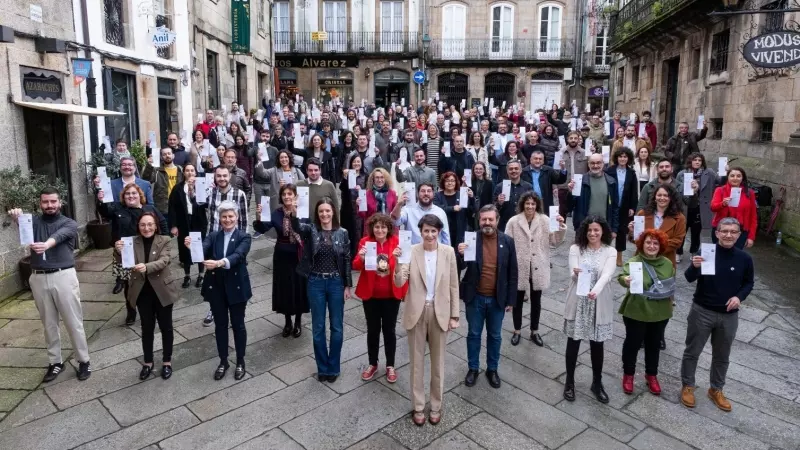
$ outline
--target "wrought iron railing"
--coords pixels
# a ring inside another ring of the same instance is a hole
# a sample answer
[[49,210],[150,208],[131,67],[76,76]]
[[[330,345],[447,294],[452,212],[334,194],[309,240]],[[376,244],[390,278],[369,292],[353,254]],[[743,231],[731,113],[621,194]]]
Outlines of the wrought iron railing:
[[586,71],[590,73],[603,74],[610,73],[611,57],[610,51],[604,54],[598,53],[595,51],[585,51],[583,55],[583,61]]
[[415,32],[332,32],[328,31],[326,41],[312,40],[312,32],[274,32],[274,38],[275,53],[299,53],[324,54],[328,53],[351,54],[368,54],[391,53],[405,54],[416,53],[420,50],[419,34]]
[[611,24],[611,35],[614,44],[618,43],[636,35],[640,31],[652,23],[656,21],[671,15],[681,8],[693,3],[702,2],[715,3],[709,0],[631,0],[620,9],[618,14],[612,17]]
[[104,8],[103,12],[105,41],[110,44],[121,47],[125,47],[128,41],[127,28],[125,21],[125,12],[124,8],[125,4],[124,0],[103,0],[103,4]]
[[574,57],[574,44],[571,40],[563,39],[512,39],[436,39],[431,42],[429,58],[433,60],[464,60],[475,61],[498,60],[510,60],[521,61],[544,60],[571,61]]

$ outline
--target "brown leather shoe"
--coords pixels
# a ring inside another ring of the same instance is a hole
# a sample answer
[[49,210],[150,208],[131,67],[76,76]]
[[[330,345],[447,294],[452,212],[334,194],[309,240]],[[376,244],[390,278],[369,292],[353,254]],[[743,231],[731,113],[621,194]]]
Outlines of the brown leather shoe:
[[708,392],[708,396],[718,408],[726,412],[730,412],[732,410],[732,406],[726,398],[721,390],[709,388]]
[[440,411],[431,411],[429,414],[429,421],[431,425],[437,425],[440,423],[442,415]]
[[694,408],[696,404],[695,397],[694,393],[695,387],[683,386],[681,394],[681,401],[683,405],[689,408]]
[[414,424],[421,427],[425,424],[426,418],[424,412],[413,412],[412,415],[412,420]]

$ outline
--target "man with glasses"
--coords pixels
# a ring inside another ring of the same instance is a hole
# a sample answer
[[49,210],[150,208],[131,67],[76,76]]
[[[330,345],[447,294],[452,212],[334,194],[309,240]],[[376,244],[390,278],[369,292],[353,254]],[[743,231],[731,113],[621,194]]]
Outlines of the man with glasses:
[[734,218],[729,217],[721,220],[715,232],[718,240],[714,255],[713,274],[703,274],[703,257],[698,255],[692,258],[692,263],[685,273],[686,280],[691,283],[697,281],[693,302],[687,321],[686,347],[683,355],[681,369],[682,386],[681,401],[686,407],[693,408],[696,403],[694,394],[696,370],[699,356],[710,336],[712,345],[712,355],[708,396],[719,409],[728,412],[732,410],[732,406],[722,392],[729,363],[729,357],[738,327],[738,311],[741,304],[752,291],[754,284],[754,267],[752,259],[745,251],[736,248],[735,244],[742,231],[739,222]]
[[[619,225],[618,209],[619,207],[617,182],[615,178],[605,173],[602,154],[594,153],[588,159],[589,172],[582,177],[582,183],[580,195],[575,197],[575,207],[573,211],[573,229],[578,230],[583,220],[587,217],[595,215],[605,218],[612,231],[612,237],[616,237],[616,231]],[[575,185],[575,181],[570,181],[568,185],[569,190],[572,191]]]

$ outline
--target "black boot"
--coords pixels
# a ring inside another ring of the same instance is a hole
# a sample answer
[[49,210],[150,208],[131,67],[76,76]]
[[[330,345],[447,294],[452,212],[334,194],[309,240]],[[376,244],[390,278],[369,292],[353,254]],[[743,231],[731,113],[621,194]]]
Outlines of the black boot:
[[124,282],[120,277],[116,278],[116,282],[111,292],[115,295],[120,293],[124,288]]
[[136,320],[136,309],[130,305],[127,301],[128,285],[127,281],[125,281],[123,291],[124,289],[124,293],[126,300],[126,306],[127,312],[125,324],[128,326],[130,326],[134,324]]
[[189,288],[191,284],[191,278],[189,275],[185,275],[181,287],[184,289]]
[[603,387],[601,380],[597,379],[592,383],[591,388],[590,387],[591,392],[595,394],[597,400],[602,403],[606,404],[609,402],[609,398]]
[[199,274],[195,283],[195,287],[199,289],[202,285],[203,281],[204,278],[202,273],[200,274]]

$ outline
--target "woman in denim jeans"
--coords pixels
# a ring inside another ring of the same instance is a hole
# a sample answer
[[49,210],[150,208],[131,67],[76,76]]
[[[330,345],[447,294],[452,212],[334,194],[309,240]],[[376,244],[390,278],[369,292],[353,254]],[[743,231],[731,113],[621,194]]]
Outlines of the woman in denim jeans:
[[[303,255],[297,271],[308,278],[308,297],[311,309],[313,341],[319,381],[335,382],[340,373],[340,358],[343,339],[343,319],[345,298],[349,298],[352,285],[350,244],[347,230],[340,227],[338,214],[331,197],[322,197],[314,207],[313,224],[300,223],[297,217],[297,198],[289,205],[284,205],[287,214],[291,216],[292,228],[299,231],[304,244]],[[329,349],[326,341],[326,332],[325,328],[326,306],[329,313],[331,332]]]

